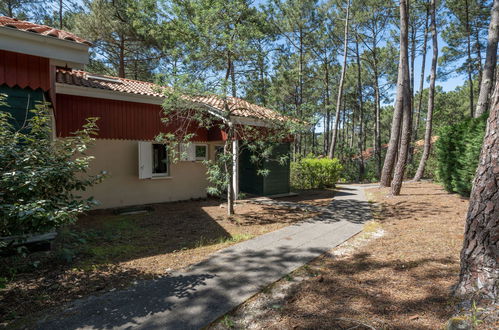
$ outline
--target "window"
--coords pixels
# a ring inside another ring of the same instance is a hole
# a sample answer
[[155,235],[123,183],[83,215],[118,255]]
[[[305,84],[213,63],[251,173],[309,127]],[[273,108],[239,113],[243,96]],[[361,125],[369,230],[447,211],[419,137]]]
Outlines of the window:
[[153,176],[169,176],[169,165],[168,152],[166,146],[162,144],[152,144],[152,172]]
[[205,160],[208,158],[208,154],[207,145],[195,145],[195,160]]

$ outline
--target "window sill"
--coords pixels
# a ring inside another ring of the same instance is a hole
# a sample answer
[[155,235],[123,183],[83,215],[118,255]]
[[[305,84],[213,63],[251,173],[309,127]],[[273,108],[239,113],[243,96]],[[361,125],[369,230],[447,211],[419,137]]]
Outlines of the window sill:
[[173,179],[173,177],[171,176],[152,176],[151,178],[152,180],[165,179]]

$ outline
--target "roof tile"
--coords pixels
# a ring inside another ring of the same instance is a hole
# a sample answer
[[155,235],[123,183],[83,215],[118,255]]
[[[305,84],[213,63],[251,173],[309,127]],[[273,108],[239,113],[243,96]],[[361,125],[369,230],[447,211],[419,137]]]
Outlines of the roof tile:
[[[56,82],[64,84],[114,91],[132,94],[145,95],[155,97],[164,97],[161,91],[166,88],[152,83],[103,75],[98,75],[78,70],[69,70],[58,67],[56,75]],[[261,106],[250,103],[243,99],[232,97],[228,97],[228,105],[231,110],[233,115],[243,117],[249,117],[267,120],[281,120],[285,118],[276,111]],[[224,112],[224,102],[222,98],[212,95],[195,97],[193,101],[199,103],[206,105]]]
[[63,40],[66,40],[81,44],[85,44],[91,46],[90,42],[71,33],[66,31],[57,29],[44,25],[37,24],[25,21],[20,20],[13,18],[4,16],[0,16],[0,27],[9,28],[13,28],[22,31],[40,34],[41,35],[53,37]]

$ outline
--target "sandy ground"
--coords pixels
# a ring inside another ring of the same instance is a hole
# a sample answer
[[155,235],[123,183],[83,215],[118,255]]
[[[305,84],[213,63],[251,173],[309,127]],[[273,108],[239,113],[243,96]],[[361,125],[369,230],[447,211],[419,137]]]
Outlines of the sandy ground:
[[[388,189],[367,189],[368,198],[376,202],[375,221],[368,224],[363,232],[330,253],[319,258],[308,265],[287,276],[251,299],[213,325],[213,329],[235,328],[264,329],[441,329],[456,312],[457,300],[451,296],[452,286],[458,281],[459,267],[459,255],[462,243],[468,201],[456,195],[449,194],[436,184],[428,183],[409,183],[404,185],[401,196],[388,196]],[[484,323],[476,322],[477,327],[488,329],[498,328],[496,316],[477,314],[477,319],[483,319]]]

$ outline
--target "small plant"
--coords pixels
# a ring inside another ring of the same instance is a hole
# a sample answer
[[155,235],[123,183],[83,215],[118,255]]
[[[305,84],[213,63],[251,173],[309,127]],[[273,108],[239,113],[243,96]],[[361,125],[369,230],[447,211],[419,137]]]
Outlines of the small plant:
[[475,301],[473,299],[472,305],[470,321],[471,321],[472,328],[475,328],[483,322],[479,317],[479,315],[483,310],[484,309],[477,306]]
[[235,327],[235,323],[234,322],[229,315],[225,315],[222,319],[221,324],[227,328],[231,329]]

